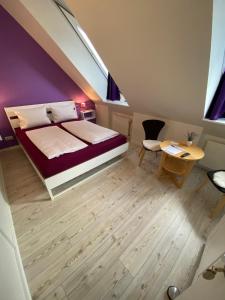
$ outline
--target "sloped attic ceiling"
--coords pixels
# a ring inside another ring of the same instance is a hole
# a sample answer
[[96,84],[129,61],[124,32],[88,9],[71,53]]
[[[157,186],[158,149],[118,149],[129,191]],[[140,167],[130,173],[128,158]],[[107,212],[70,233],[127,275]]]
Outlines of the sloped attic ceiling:
[[107,80],[105,76],[103,76],[98,67],[84,45],[82,44],[69,23],[53,0],[45,0],[41,1],[31,0],[15,0],[11,1],[5,0],[0,0],[0,3],[16,20],[33,38],[55,61],[74,82],[80,86],[80,87],[91,100],[98,101],[106,94],[107,84]]
[[99,0],[66,0],[66,2],[92,41],[97,50],[127,99],[133,111],[143,113],[151,113],[173,119],[200,125],[203,115],[208,75],[210,52],[212,13],[212,0],[175,0],[171,1],[161,0],[109,0],[105,1]]

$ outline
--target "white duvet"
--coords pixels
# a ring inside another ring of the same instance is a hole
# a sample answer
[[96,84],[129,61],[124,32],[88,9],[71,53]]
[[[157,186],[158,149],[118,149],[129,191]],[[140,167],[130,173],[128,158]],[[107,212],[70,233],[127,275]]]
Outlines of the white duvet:
[[50,159],[57,157],[63,154],[78,151],[88,146],[86,144],[70,134],[62,129],[56,126],[52,126],[48,127],[26,131],[28,137],[42,153]]
[[71,133],[76,136],[90,143],[95,144],[99,143],[114,137],[118,135],[119,133],[110,129],[97,125],[88,121],[83,120],[81,121],[74,121],[61,123],[61,125]]

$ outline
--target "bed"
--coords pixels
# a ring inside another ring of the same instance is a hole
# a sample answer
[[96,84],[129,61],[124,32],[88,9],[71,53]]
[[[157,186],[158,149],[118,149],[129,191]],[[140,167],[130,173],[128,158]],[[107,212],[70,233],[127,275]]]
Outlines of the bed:
[[[125,136],[119,134],[102,142],[96,144],[92,144],[84,141],[88,146],[75,152],[67,153],[55,158],[49,159],[31,142],[26,133],[29,129],[21,129],[19,126],[19,121],[15,111],[19,109],[30,108],[35,108],[43,105],[36,104],[38,105],[32,105],[12,107],[6,107],[5,110],[10,123],[14,131],[19,144],[25,153],[37,173],[46,187],[51,199],[53,199],[74,186],[81,179],[86,178],[88,175],[96,173],[101,167],[108,164],[126,152],[128,148],[128,144]],[[59,123],[53,124],[43,125],[32,128],[32,129],[56,126],[65,131],[68,131]],[[55,102],[53,103],[48,103],[44,104],[49,114],[51,114],[51,105],[60,106],[62,102]],[[62,103],[71,102],[73,101],[65,101]]]

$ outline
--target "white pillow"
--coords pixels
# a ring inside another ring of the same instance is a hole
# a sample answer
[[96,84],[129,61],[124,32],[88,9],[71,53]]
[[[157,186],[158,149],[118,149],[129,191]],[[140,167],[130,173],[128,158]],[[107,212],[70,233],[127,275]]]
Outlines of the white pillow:
[[64,121],[78,118],[78,115],[76,109],[75,103],[61,103],[58,105],[53,105],[49,107],[49,108],[52,113],[52,117],[51,115],[52,120],[54,123],[58,123]]
[[40,106],[40,107],[31,108],[17,109],[15,112],[19,119],[19,124],[21,129],[25,129],[38,126],[44,125],[51,124],[51,122],[47,115],[47,112],[45,107],[44,106]]

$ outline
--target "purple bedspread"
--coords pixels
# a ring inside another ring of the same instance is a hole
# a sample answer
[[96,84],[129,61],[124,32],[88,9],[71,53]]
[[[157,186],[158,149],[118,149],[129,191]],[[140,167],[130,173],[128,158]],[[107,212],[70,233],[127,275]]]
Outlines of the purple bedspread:
[[[49,159],[30,141],[26,134],[26,130],[22,130],[19,128],[15,128],[16,134],[18,140],[22,145],[37,168],[40,172],[43,177],[46,178],[50,177],[68,169],[91,159],[113,149],[127,142],[126,137],[122,135],[119,135],[115,137],[100,143],[96,144],[90,144],[84,141],[84,142],[88,144],[88,147],[78,151],[60,156],[60,157]],[[52,124],[48,126],[53,126]],[[61,127],[60,125],[57,126]]]

